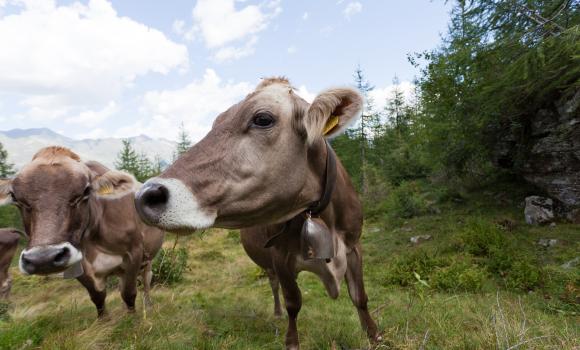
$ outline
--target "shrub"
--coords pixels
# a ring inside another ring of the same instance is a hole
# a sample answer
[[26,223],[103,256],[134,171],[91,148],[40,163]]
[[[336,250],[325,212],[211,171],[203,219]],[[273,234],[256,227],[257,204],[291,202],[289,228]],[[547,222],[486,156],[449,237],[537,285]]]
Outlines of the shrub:
[[471,254],[477,256],[489,257],[491,252],[496,252],[497,254],[498,249],[502,249],[506,246],[507,242],[503,232],[494,224],[482,219],[479,219],[468,222],[464,230],[460,235],[460,239],[466,251]]
[[181,247],[182,248],[166,249],[162,248],[153,261],[152,267],[153,275],[152,280],[154,284],[173,284],[179,282],[183,279],[183,273],[187,266],[187,260],[188,254],[186,249]]
[[439,290],[448,292],[459,291],[480,291],[482,288],[487,276],[485,270],[478,266],[471,263],[472,262],[455,260],[450,266],[435,269],[435,270],[430,279],[431,283],[431,286]]
[[412,285],[416,281],[415,272],[425,280],[436,268],[448,266],[451,263],[449,259],[424,250],[418,250],[397,257],[389,267],[387,274],[387,278],[386,282],[389,284],[394,284],[404,286]]
[[408,182],[402,182],[399,187],[396,187],[391,193],[386,203],[386,209],[391,216],[403,218],[409,218],[420,215],[426,212],[427,207],[427,203],[425,199],[422,195],[419,186],[417,182],[412,181]]
[[539,266],[529,259],[525,258],[520,258],[515,260],[507,274],[506,283],[506,288],[517,291],[529,291],[534,289],[539,286],[541,282],[542,270]]

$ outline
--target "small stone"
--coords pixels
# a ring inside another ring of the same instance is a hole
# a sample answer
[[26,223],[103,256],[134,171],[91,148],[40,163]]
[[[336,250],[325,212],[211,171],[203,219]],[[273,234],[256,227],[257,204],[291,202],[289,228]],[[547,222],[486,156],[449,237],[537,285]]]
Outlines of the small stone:
[[432,236],[430,235],[418,235],[410,238],[410,242],[414,244],[417,244],[423,241],[431,240],[432,238]]
[[551,222],[553,223],[550,223],[549,227],[554,228],[557,226],[555,222]]
[[371,233],[376,233],[380,232],[380,228],[376,227],[372,227],[368,229],[368,232]]
[[558,240],[556,239],[547,239],[543,238],[538,241],[537,244],[546,248],[554,246],[558,243]]

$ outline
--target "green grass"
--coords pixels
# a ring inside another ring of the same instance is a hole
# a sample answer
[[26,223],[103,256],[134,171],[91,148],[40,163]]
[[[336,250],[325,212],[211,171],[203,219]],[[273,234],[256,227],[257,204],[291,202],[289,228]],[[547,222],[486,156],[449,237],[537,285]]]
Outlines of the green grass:
[[[366,224],[363,239],[366,284],[370,307],[384,338],[378,349],[497,349],[576,349],[580,346],[578,268],[564,271],[560,265],[578,255],[580,248],[580,231],[578,226],[560,223],[555,227],[529,227],[523,221],[519,198],[504,200],[498,206],[495,192],[466,198],[465,202],[441,204],[441,213],[404,219],[381,216]],[[187,249],[189,259],[183,280],[170,286],[155,286],[152,292],[154,306],[146,310],[140,302],[134,315],[127,315],[117,290],[110,290],[107,302],[109,317],[103,320],[95,320],[96,312],[85,291],[77,282],[51,278],[21,276],[13,266],[14,285],[9,321],[0,321],[0,349],[283,349],[286,320],[273,317],[273,303],[268,281],[245,255],[235,231],[212,230],[204,235],[180,240],[179,246]],[[302,349],[351,349],[370,348],[344,285],[337,301],[329,299],[317,277],[303,272],[298,278],[304,299],[298,325]],[[540,248],[534,243],[540,238],[558,238],[560,244],[548,249]],[[409,244],[409,237],[419,234],[431,234],[433,239],[416,246]],[[165,248],[170,249],[174,242],[170,237]],[[541,272],[537,277],[531,270]]]

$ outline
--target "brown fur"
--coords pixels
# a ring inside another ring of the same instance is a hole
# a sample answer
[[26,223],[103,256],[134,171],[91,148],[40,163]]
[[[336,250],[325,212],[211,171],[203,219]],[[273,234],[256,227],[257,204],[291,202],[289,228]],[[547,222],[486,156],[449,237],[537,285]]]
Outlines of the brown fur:
[[78,162],[82,161],[79,156],[68,148],[59,146],[50,146],[40,150],[34,155],[32,159],[33,161],[41,158],[45,159],[49,163],[53,162],[57,158],[69,158]]
[[[164,235],[163,231],[145,225],[135,212],[133,201],[134,178],[122,172],[111,171],[97,162],[82,163],[75,153],[63,147],[49,147],[39,151],[32,162],[23,167],[10,184],[11,191],[18,202],[25,229],[30,238],[27,248],[47,246],[68,242],[82,251],[83,257],[81,262],[85,273],[78,279],[88,291],[100,317],[105,312],[106,280],[109,275],[119,275],[121,283],[121,294],[129,310],[133,310],[135,305],[137,278],[140,272],[143,276],[145,293],[147,301],[151,274],[151,261],[161,246]],[[99,190],[107,186],[124,194],[110,197],[99,195]],[[88,197],[83,196],[88,185],[92,188]],[[5,190],[0,197],[8,195]]]
[[13,257],[17,249],[20,235],[18,230],[11,228],[0,229],[0,300],[8,300],[12,284],[12,280],[9,272],[9,268]]

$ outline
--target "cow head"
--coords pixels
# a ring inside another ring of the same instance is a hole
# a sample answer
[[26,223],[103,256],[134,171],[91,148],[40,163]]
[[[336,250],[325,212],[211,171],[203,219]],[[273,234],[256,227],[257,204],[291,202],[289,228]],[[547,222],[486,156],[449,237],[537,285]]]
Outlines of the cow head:
[[13,204],[19,208],[26,233],[29,237],[27,248],[22,251],[20,258],[20,269],[25,274],[48,274],[63,271],[82,259],[80,248],[81,238],[93,223],[90,215],[96,215],[96,200],[100,197],[114,198],[134,190],[137,183],[132,176],[122,172],[110,171],[98,163],[94,162],[83,163],[77,155],[68,149],[60,147],[48,147],[39,151],[30,163],[23,167],[14,178],[0,180],[0,204]]
[[148,180],[136,195],[136,208],[142,218],[149,223],[170,231],[185,232],[212,226],[230,228],[236,228],[281,222],[297,215],[320,196],[322,188],[320,179],[325,170],[325,160],[326,150],[324,138],[338,135],[359,116],[362,106],[362,96],[350,88],[331,89],[320,93],[310,105],[297,95],[286,79],[273,78],[264,80],[253,93],[218,116],[210,132],[176,161],[158,177]]

